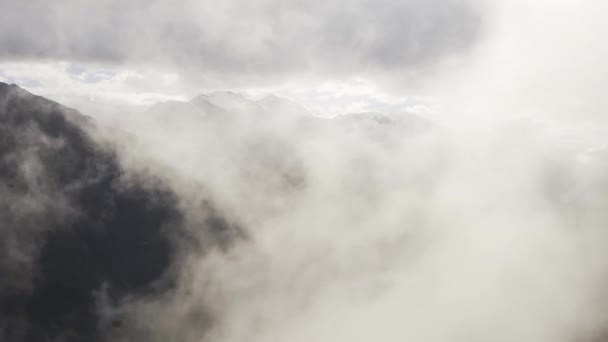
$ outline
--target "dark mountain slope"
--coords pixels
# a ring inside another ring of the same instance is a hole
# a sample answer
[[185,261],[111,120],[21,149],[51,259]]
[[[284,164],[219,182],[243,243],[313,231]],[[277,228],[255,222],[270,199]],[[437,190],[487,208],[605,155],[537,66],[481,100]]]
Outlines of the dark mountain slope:
[[[124,298],[168,290],[171,282],[169,270],[174,259],[174,237],[184,233],[184,218],[178,208],[176,196],[156,178],[129,176],[128,182],[113,152],[96,144],[86,133],[85,126],[93,126],[91,120],[75,111],[30,93],[16,86],[0,83],[0,340],[5,342],[20,341],[101,341],[109,334],[100,322],[109,320],[101,316],[98,299],[102,297],[114,303]],[[112,326],[120,326],[120,321],[110,319]],[[212,222],[225,222],[219,218]],[[225,227],[216,227],[220,232]]]

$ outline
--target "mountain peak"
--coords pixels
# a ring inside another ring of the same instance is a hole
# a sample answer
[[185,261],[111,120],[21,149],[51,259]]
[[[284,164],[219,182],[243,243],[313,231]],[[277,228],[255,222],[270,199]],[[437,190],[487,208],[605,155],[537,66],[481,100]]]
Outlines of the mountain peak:
[[26,90],[20,87],[16,84],[9,84],[1,82],[0,83],[0,96],[6,96],[10,94],[13,95],[21,94],[22,95],[28,95],[35,96]]
[[206,93],[203,93],[195,97],[194,99],[205,99],[209,101],[224,101],[228,100],[235,101],[252,101],[239,92],[229,91],[225,91],[214,91]]
[[305,107],[298,103],[292,100],[274,94],[270,94],[257,101],[257,102],[262,108],[266,110],[279,112],[284,113],[288,113],[296,115],[306,115],[310,113]]
[[231,91],[213,91],[215,92],[201,94],[195,97],[191,102],[197,103],[206,102],[226,110],[247,111],[258,111],[260,108],[258,104],[244,96],[243,94]]
[[18,85],[14,84],[10,84],[2,82],[0,82],[0,89],[11,88],[21,88]]
[[0,82],[0,114],[4,115],[3,120],[14,120],[19,121],[36,120],[44,122],[51,120],[50,117],[61,117],[75,124],[84,125],[88,125],[93,123],[92,119],[76,110],[62,105],[44,97],[33,94],[17,85]]

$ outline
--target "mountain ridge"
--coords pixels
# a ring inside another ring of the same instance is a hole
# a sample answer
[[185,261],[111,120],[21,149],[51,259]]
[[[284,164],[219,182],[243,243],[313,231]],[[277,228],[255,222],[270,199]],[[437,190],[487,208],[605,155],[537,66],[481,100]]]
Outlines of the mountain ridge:
[[[4,342],[50,342],[59,340],[69,342],[97,342],[110,341],[130,332],[123,330],[123,323],[130,319],[128,313],[121,313],[120,304],[128,298],[132,304],[152,293],[162,294],[171,291],[175,275],[170,272],[178,254],[176,244],[186,233],[186,219],[178,204],[177,196],[164,181],[151,175],[142,175],[125,170],[114,148],[100,145],[91,135],[90,130],[93,120],[56,102],[32,94],[17,86],[0,83],[0,240],[0,340]],[[228,227],[225,219],[213,211],[209,202],[200,208],[210,213],[208,220],[199,224],[209,226],[208,245]],[[139,333],[142,340],[149,340],[143,327]],[[100,305],[115,309],[105,312]]]

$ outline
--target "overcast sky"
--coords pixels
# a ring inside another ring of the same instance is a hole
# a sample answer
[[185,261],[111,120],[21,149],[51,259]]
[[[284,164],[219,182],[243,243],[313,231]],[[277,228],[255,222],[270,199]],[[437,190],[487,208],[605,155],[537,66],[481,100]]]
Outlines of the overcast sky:
[[207,1],[203,0],[100,0],[95,2],[76,0],[0,0],[0,80],[17,83],[30,90],[84,110],[119,104],[140,105],[171,99],[187,99],[201,92],[220,89],[240,90],[252,94],[273,92],[293,98],[323,111],[408,110],[433,111],[433,105],[450,103],[440,111],[451,115],[467,113],[479,117],[497,116],[572,117],[604,121],[607,98],[603,93],[608,67],[608,48],[604,42],[608,29],[603,17],[608,5],[601,0],[509,0],[306,0]]
[[140,103],[192,95],[203,90],[218,89],[281,89],[294,92],[321,88],[343,93],[347,87],[356,97],[364,86],[366,94],[377,92],[377,80],[400,77],[399,82],[412,82],[426,73],[432,73],[433,67],[447,57],[465,54],[480,40],[482,21],[479,4],[472,0],[351,0],[326,1],[320,0],[294,1],[272,0],[241,1],[237,0],[213,1],[187,0],[170,1],[152,0],[102,0],[98,1],[62,0],[57,1],[33,0],[24,1],[0,0],[0,78],[56,97],[95,96],[110,100]]

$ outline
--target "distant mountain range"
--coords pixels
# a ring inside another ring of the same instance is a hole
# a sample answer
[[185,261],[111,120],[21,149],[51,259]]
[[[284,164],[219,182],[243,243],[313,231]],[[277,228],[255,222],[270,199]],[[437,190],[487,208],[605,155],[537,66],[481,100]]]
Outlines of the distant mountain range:
[[235,120],[239,119],[247,123],[264,125],[287,124],[300,124],[304,121],[309,122],[315,122],[320,126],[327,125],[329,121],[334,121],[330,124],[346,129],[353,129],[374,131],[379,129],[389,131],[395,129],[409,133],[424,131],[434,126],[432,122],[415,114],[404,113],[361,112],[344,114],[330,118],[324,118],[316,116],[303,106],[294,101],[274,95],[269,95],[257,100],[253,100],[239,93],[228,91],[218,91],[199,95],[187,102],[179,101],[171,101],[154,104],[146,111],[144,115],[152,116],[160,120],[168,120],[168,112],[172,115],[194,115],[198,117],[219,118]]

